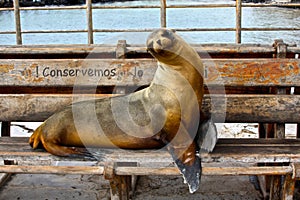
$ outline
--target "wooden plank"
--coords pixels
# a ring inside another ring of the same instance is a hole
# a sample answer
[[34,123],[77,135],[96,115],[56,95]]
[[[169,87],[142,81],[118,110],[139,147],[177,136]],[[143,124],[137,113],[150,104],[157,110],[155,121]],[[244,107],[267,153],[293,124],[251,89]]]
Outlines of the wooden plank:
[[[83,86],[94,86],[98,85],[102,86],[121,85],[148,85],[152,81],[157,65],[155,59],[124,59],[120,60],[116,59],[45,59],[26,60],[14,59],[1,59],[0,64],[1,68],[0,73],[0,86],[72,86],[76,85]],[[300,59],[239,59],[235,60],[221,59],[203,59],[205,67],[205,81],[207,85],[230,86],[300,86]]]
[[102,166],[29,166],[9,165],[0,165],[0,172],[7,173],[31,174],[88,174],[86,175],[95,174],[102,175],[104,171],[104,167]]
[[[88,54],[98,55],[94,58],[115,58],[114,53],[115,49],[115,45],[99,45],[95,44],[91,45],[71,45],[64,44],[60,45],[28,45],[18,46],[10,45],[0,46],[0,53],[1,57],[6,58],[10,55],[10,58],[32,58],[32,56],[42,58],[62,58],[66,57],[71,58],[79,58],[77,57],[86,58]],[[190,44],[201,56],[210,58],[211,57],[216,58],[216,57],[220,58],[225,57],[232,58],[236,57],[241,58],[245,57],[258,58],[273,58],[273,54],[276,54],[275,48],[271,45],[251,44]],[[145,45],[138,45],[128,45],[127,50],[127,56],[130,56],[132,58],[142,58],[141,56],[148,58],[152,57],[147,51]],[[289,58],[295,58],[295,54],[300,53],[300,47],[288,46],[287,49],[287,55],[294,55]]]
[[[270,174],[282,175],[291,174],[293,169],[289,166],[279,167],[209,167],[203,166],[202,170],[202,174],[205,175],[212,175],[216,176],[223,175],[221,176],[243,175],[272,175]],[[162,168],[150,167],[116,167],[115,172],[116,174],[121,175],[173,175],[177,175],[180,173],[179,172],[178,168],[174,167],[166,167]]]
[[[300,117],[300,95],[245,95],[233,94],[231,95],[205,95],[203,101],[202,110],[206,115],[211,114],[214,121],[217,122],[231,122],[236,123],[249,122],[269,122],[292,123],[299,123]],[[96,98],[101,98],[107,95],[102,94],[96,95],[86,95],[58,94],[54,95],[38,94],[0,94],[0,121],[42,121],[49,117],[49,116],[74,102]]]
[[[10,45],[0,45],[0,52],[4,54],[37,54],[35,53],[43,54],[64,54],[69,53],[67,54],[78,53],[90,53],[94,52],[99,53],[104,53],[108,51],[114,51],[115,45],[98,44],[88,45],[74,44],[70,45],[66,44],[57,45],[53,45],[24,45],[20,46]],[[212,44],[190,44],[199,53],[205,52],[209,54],[212,53],[217,53],[221,54],[222,52],[231,53],[275,53],[275,49],[272,45],[252,44]],[[147,53],[146,47],[143,43],[139,45],[135,44],[133,45],[129,45],[128,48],[129,52],[140,52]],[[288,47],[288,51],[297,52],[300,50],[300,47]]]
[[[223,163],[227,165],[236,167],[240,165],[259,163],[283,163],[300,162],[300,140],[295,140],[290,142],[291,144],[276,146],[276,144],[283,140],[265,141],[261,143],[257,140],[249,139],[249,143],[258,144],[249,146],[243,144],[243,140],[235,139],[228,140],[220,139],[212,153],[201,153],[202,162],[207,164],[214,163]],[[82,159],[67,158],[54,156],[42,150],[33,150],[27,142],[29,138],[15,139],[18,141],[14,142],[14,138],[0,138],[0,160],[11,160],[20,165],[56,165],[61,162],[72,163],[81,161]],[[98,163],[115,162],[131,162],[140,163],[140,167],[166,167],[172,165],[173,161],[169,153],[165,150],[133,150],[88,148],[88,150],[99,159]],[[298,171],[294,170],[295,175],[298,176]],[[237,142],[241,142],[240,146],[236,145]],[[225,145],[225,141],[230,144]]]
[[[0,173],[7,173],[30,174],[90,174],[94,174],[103,175],[104,171],[104,166],[44,166],[32,165],[34,166],[11,165],[0,165]],[[272,175],[270,174],[282,175],[291,174],[293,169],[289,166],[275,167],[206,167],[204,166],[202,171],[203,175],[252,175]],[[180,173],[177,167],[154,167],[115,167],[114,172],[117,175],[125,176],[128,175],[179,175]]]
[[99,60],[97,59],[90,59],[82,60],[72,59],[68,60],[64,59],[60,60],[12,60],[6,59],[0,61],[1,70],[0,71],[0,85],[3,86],[95,86],[95,88],[98,84],[103,86],[108,85],[141,85],[148,84],[153,79],[153,75],[156,69],[156,62],[149,60],[128,60],[106,59]]

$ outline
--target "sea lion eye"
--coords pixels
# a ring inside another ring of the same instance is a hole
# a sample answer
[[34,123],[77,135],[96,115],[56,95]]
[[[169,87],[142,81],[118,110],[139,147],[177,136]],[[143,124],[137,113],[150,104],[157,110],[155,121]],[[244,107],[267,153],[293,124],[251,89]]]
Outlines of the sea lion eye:
[[161,47],[162,43],[161,45],[161,40],[157,40],[157,45],[158,43]]

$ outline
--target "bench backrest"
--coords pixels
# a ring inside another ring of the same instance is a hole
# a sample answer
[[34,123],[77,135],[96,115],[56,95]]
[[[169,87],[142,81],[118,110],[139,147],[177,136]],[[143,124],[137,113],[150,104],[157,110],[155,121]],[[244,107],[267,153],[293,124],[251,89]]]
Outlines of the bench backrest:
[[[58,110],[72,102],[91,98],[129,93],[149,85],[156,70],[156,62],[147,52],[144,46],[129,46],[122,40],[116,47],[110,46],[74,46],[48,47],[44,46],[0,47],[0,107],[1,111],[0,121],[42,121]],[[300,60],[295,58],[300,53],[300,49],[295,47],[289,47],[283,43],[285,47],[283,51],[278,52],[281,48],[265,45],[206,45],[202,46],[194,45],[195,48],[203,58],[203,62],[205,66],[205,74],[206,94],[203,103],[203,111],[207,114],[211,113],[216,122],[263,122],[300,123],[300,99],[298,95],[290,95],[290,88],[294,88],[294,94],[298,92],[300,85]]]

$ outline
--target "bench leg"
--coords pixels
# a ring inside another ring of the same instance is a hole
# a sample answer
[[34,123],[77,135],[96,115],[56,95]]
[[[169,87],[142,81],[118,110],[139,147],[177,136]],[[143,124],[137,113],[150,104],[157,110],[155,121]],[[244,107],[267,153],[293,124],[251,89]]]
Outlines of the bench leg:
[[137,178],[136,176],[126,175],[116,175],[115,172],[115,168],[118,166],[136,166],[139,164],[137,163],[130,163],[124,162],[126,163],[121,163],[117,162],[117,163],[110,162],[105,165],[104,174],[104,178],[110,182],[110,186],[111,200],[129,200],[133,195]]
[[0,188],[4,185],[6,185],[4,184],[8,181],[12,174],[8,173],[0,173]]
[[1,135],[0,136],[5,137],[3,136],[7,137],[10,137],[11,122],[2,122],[1,127]]
[[295,179],[292,178],[292,174],[287,174],[289,175],[284,176],[284,180],[282,181],[283,176],[271,176],[271,181],[270,196],[270,200],[293,200],[294,191],[295,185]]
[[108,181],[110,181],[110,182],[111,200],[129,200],[130,198],[131,184],[131,176],[114,176],[114,178]]
[[283,176],[275,176],[275,175],[270,177],[271,182],[270,189],[270,200],[281,200],[281,177]]
[[292,176],[293,175],[289,174],[285,176],[285,179],[283,184],[282,199],[283,200],[293,200],[294,191],[295,187],[295,184],[296,180],[292,178]]

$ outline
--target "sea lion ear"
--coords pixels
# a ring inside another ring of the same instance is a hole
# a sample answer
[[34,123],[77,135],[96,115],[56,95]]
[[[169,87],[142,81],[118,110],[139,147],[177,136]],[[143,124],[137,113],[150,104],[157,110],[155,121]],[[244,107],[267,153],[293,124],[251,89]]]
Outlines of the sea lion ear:
[[176,30],[174,29],[169,29],[174,33],[176,33]]

